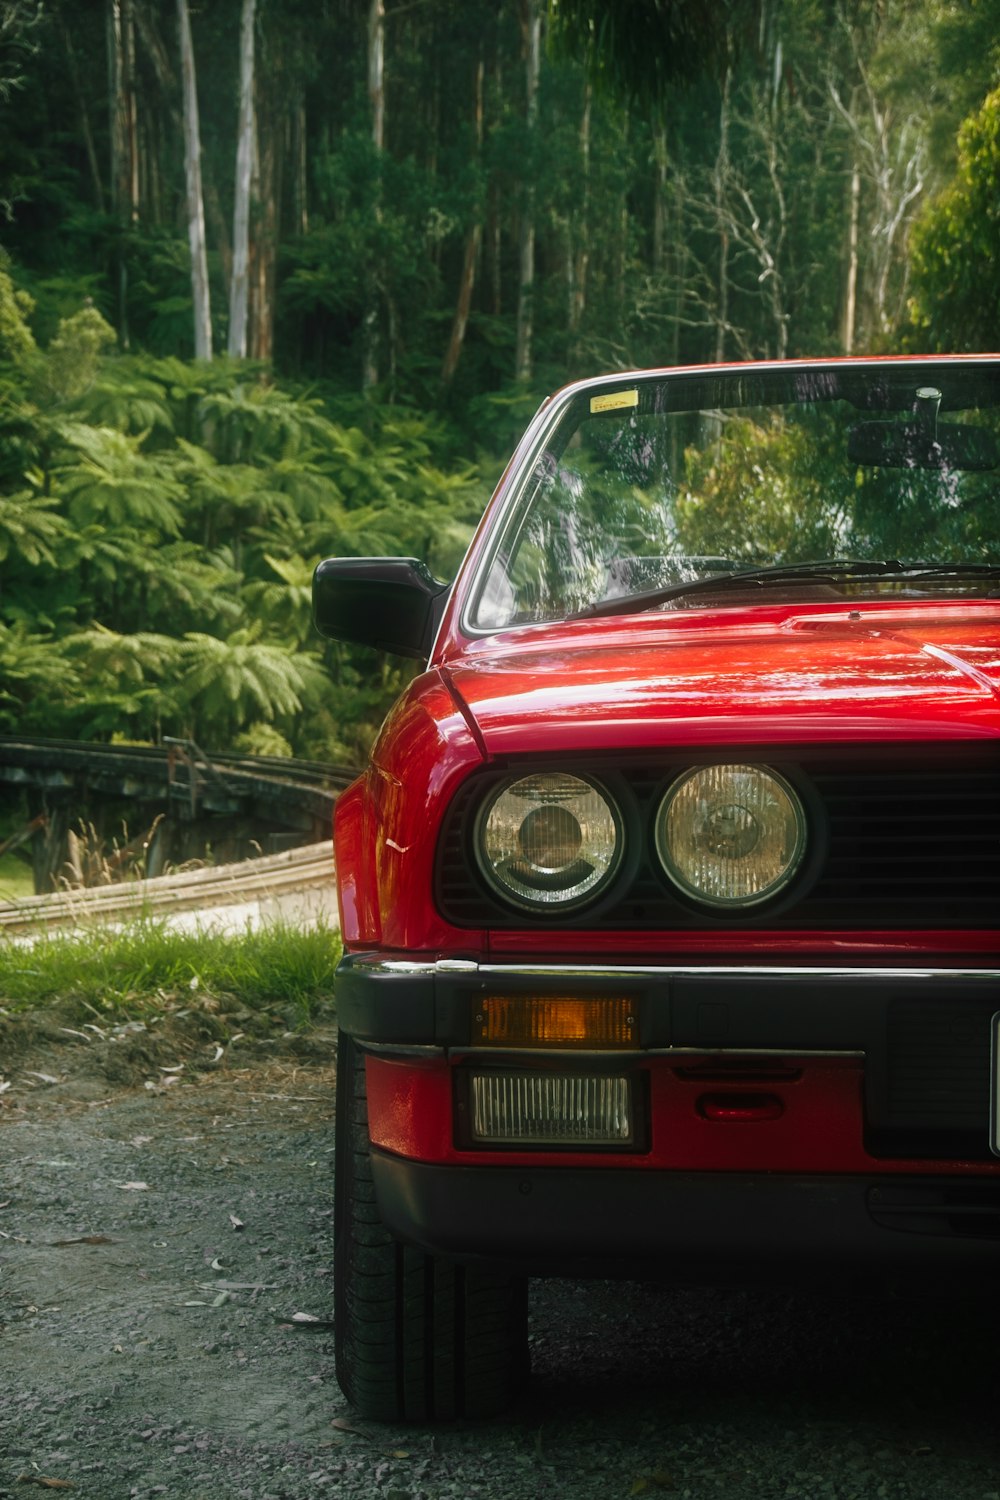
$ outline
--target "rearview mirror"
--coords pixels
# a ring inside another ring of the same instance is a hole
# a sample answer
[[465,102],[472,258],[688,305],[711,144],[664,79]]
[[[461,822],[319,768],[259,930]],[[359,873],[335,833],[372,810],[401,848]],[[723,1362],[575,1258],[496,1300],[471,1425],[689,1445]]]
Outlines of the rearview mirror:
[[858,423],[848,431],[848,457],[854,463],[882,467],[982,471],[994,469],[1000,464],[1000,452],[993,434],[983,428],[959,424],[942,423],[933,428],[919,419],[905,422],[874,421]]
[[434,578],[424,563],[412,558],[350,558],[330,558],[318,564],[313,577],[313,619],[318,632],[326,637],[425,660],[429,655],[451,586]]

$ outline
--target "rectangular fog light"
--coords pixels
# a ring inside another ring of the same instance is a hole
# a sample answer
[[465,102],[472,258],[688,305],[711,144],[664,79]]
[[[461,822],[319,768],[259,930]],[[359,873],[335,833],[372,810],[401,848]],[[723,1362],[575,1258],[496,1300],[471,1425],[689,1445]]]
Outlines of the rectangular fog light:
[[631,1093],[628,1077],[620,1076],[550,1074],[538,1072],[509,1073],[489,1072],[472,1075],[472,1138],[476,1143],[506,1145],[599,1146],[629,1146],[634,1140]]

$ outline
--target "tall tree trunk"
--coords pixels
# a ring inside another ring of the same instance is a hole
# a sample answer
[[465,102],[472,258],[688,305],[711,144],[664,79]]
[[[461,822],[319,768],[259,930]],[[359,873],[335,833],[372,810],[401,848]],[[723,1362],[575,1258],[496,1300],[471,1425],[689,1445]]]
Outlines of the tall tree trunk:
[[[781,124],[776,117],[776,111],[772,108],[766,132],[766,146],[768,173],[772,191],[772,224],[770,236],[760,231],[757,252],[761,267],[759,280],[767,284],[771,309],[775,327],[776,358],[783,359],[787,357],[789,316],[785,308],[784,274],[783,270],[784,250],[788,229],[788,217],[783,179],[783,165],[779,153],[779,132]],[[776,54],[780,63],[780,45]],[[759,232],[751,228],[755,238]]]
[[666,232],[666,202],[668,178],[668,157],[666,129],[661,119],[654,127],[653,138],[655,174],[654,182],[653,225],[653,271],[658,274],[662,272],[665,254]]
[[303,237],[309,233],[308,191],[307,120],[305,103],[300,94],[295,106],[292,123],[292,134],[294,173],[292,189],[295,234]]
[[[500,317],[503,305],[502,268],[502,226],[500,210],[500,190],[495,174],[491,173],[487,188],[485,250],[486,273],[489,289],[489,310],[494,317]],[[494,119],[502,107],[504,95],[503,54],[497,25],[491,37],[492,54],[491,77],[491,103]]]
[[142,148],[140,154],[140,191],[146,222],[158,228],[163,226],[164,219],[162,187],[160,171],[161,147],[160,119],[148,110],[144,115],[142,133]]
[[729,108],[732,66],[726,65],[720,108],[719,143],[714,172],[715,203],[719,230],[719,256],[715,345],[714,356],[717,363],[724,360],[729,318],[729,258],[730,244],[727,196],[729,165]]
[[[672,312],[666,362],[670,367],[677,367],[681,361],[680,335],[687,287],[687,261],[688,249],[685,237],[686,220],[685,183],[681,173],[674,174],[670,271],[673,281]],[[677,423],[669,423],[669,465],[671,474],[680,474],[681,448]]]
[[252,227],[249,262],[249,319],[248,346],[252,358],[269,362],[273,357],[274,331],[274,308],[281,180],[279,147],[281,110],[271,108],[261,99],[257,110],[258,132],[257,171],[254,176],[252,195]]
[[123,205],[127,203],[128,219],[131,224],[137,224],[140,216],[140,178],[136,73],[136,44],[133,0],[121,0],[122,75],[121,104],[124,111],[123,125],[124,145],[122,156],[123,189],[121,200]]
[[[384,0],[370,0],[368,28],[368,53],[367,62],[368,86],[372,123],[372,139],[379,161],[377,169],[381,177],[381,155],[384,149],[385,115],[384,72]],[[379,378],[379,326],[381,278],[377,263],[369,275],[366,308],[363,321],[362,388],[366,391],[377,385]],[[381,219],[380,195],[382,186],[379,182],[374,212],[377,227]]]
[[[680,332],[684,306],[687,279],[686,275],[688,249],[685,237],[686,211],[684,178],[678,173],[675,178],[673,200],[672,270],[674,285],[672,325],[669,346],[669,363],[673,366],[680,364]],[[676,427],[672,426],[672,430],[676,435]]]
[[585,312],[589,261],[590,161],[590,138],[592,89],[589,81],[585,86],[582,112],[578,136],[580,155],[581,185],[579,212],[570,218],[570,233],[567,253],[569,350],[570,362],[574,360],[578,351],[578,336]]
[[372,140],[379,153],[384,149],[385,141],[384,41],[385,15],[384,0],[371,0],[369,13],[368,34],[368,90],[372,113]]
[[233,262],[230,286],[229,321],[227,352],[232,358],[246,357],[249,296],[249,247],[251,186],[256,154],[256,125],[254,91],[255,64],[254,39],[256,0],[243,0],[241,21],[239,83],[239,110],[233,224]]
[[[535,266],[535,193],[533,181],[523,182],[523,196],[519,234],[519,280],[515,359],[515,380],[529,380],[532,372],[532,355]],[[533,141],[537,120],[537,102],[540,66],[541,16],[537,0],[521,0],[521,24],[526,72],[526,96],[525,117],[529,139]]]
[[135,79],[135,15],[132,8],[132,0],[121,0],[121,16],[124,44],[124,101],[126,105],[126,161],[129,183],[129,223],[139,223],[139,107]]
[[[158,0],[135,0],[135,17],[140,38],[153,67],[161,91],[163,103],[179,135],[184,136],[183,116],[173,101],[180,91],[168,50],[158,27]],[[217,187],[211,169],[211,161],[203,158],[201,163],[202,171],[204,212],[220,254],[224,285],[229,286],[232,267],[232,254],[228,222],[222,212]]]
[[71,81],[79,112],[81,133],[83,138],[94,191],[95,203],[102,214],[105,208],[105,195],[90,116],[80,77],[79,64],[70,29],[64,17],[60,17],[62,34],[68,61]]
[[[612,293],[615,325],[618,330],[624,332],[626,325],[629,262],[628,257],[630,220],[627,182],[623,181],[617,201],[617,223],[610,237],[612,241],[613,275]],[[623,112],[622,131],[622,142],[627,154],[628,141],[631,128],[631,116],[628,108]],[[626,362],[631,363],[624,342],[618,345]]]
[[852,164],[859,173],[859,195],[865,189],[865,218],[870,226],[870,238],[865,257],[861,308],[855,300],[853,340],[886,337],[899,314],[905,290],[907,259],[901,248],[917,202],[925,189],[926,141],[915,114],[896,121],[889,102],[881,96],[872,79],[863,52],[863,38],[842,19],[853,53],[858,79],[849,104],[845,104],[835,84],[830,84],[832,100],[851,137]]
[[[109,0],[107,15],[108,40],[112,210],[123,231],[137,222],[139,213],[138,186],[137,104],[135,88],[135,44],[132,0]],[[129,344],[127,308],[127,265],[123,242],[118,252],[118,332],[122,344],[126,349]]]
[[[477,202],[474,219],[467,232],[456,309],[450,337],[441,372],[442,381],[446,386],[453,379],[462,351],[471,305],[483,229],[481,205]],[[474,112],[477,161],[481,155],[483,136],[484,61],[481,55],[476,71]]]
[[848,241],[848,257],[842,335],[843,353],[850,355],[854,350],[857,309],[857,290],[861,176],[856,160],[851,173]]
[[188,225],[194,319],[194,346],[196,359],[210,360],[212,356],[212,341],[209,287],[201,173],[200,131],[194,56],[187,0],[177,0],[184,116],[185,170]]
[[441,378],[444,384],[449,384],[454,377],[463,348],[474,288],[477,265],[482,237],[482,221],[478,217],[468,230],[465,243],[457,304],[450,337],[442,367]]

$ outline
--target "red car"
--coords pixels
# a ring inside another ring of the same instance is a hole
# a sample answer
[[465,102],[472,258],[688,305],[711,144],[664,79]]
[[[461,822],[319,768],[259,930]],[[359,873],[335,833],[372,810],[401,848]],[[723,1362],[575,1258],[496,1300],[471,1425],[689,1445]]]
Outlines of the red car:
[[1000,1271],[997,1048],[1000,970],[1000,356],[749,364],[615,374],[571,385],[543,403],[507,469],[454,584],[441,585],[414,559],[332,559],[316,570],[315,619],[323,634],[417,657],[426,664],[387,717],[365,773],[338,801],[335,841],[345,955],[338,973],[335,1307],[338,1375],[347,1397],[368,1417],[425,1419],[491,1413],[511,1400],[528,1373],[525,1278],[534,1275],[625,1275],[682,1281],[843,1273],[914,1280]]

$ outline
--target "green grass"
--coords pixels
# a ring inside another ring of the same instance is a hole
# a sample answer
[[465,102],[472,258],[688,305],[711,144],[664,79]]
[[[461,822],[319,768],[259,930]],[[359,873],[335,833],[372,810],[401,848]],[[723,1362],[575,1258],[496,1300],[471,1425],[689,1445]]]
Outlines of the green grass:
[[34,884],[31,866],[10,852],[0,857],[0,902],[11,902],[25,898],[34,894]]
[[116,931],[98,928],[41,936],[28,944],[0,937],[0,1008],[22,1010],[60,1001],[124,1020],[214,997],[259,1014],[262,1021],[292,1028],[306,1023],[332,1002],[334,968],[340,953],[339,934],[328,928],[303,929],[279,922],[235,936],[178,932],[156,920],[139,919]]

